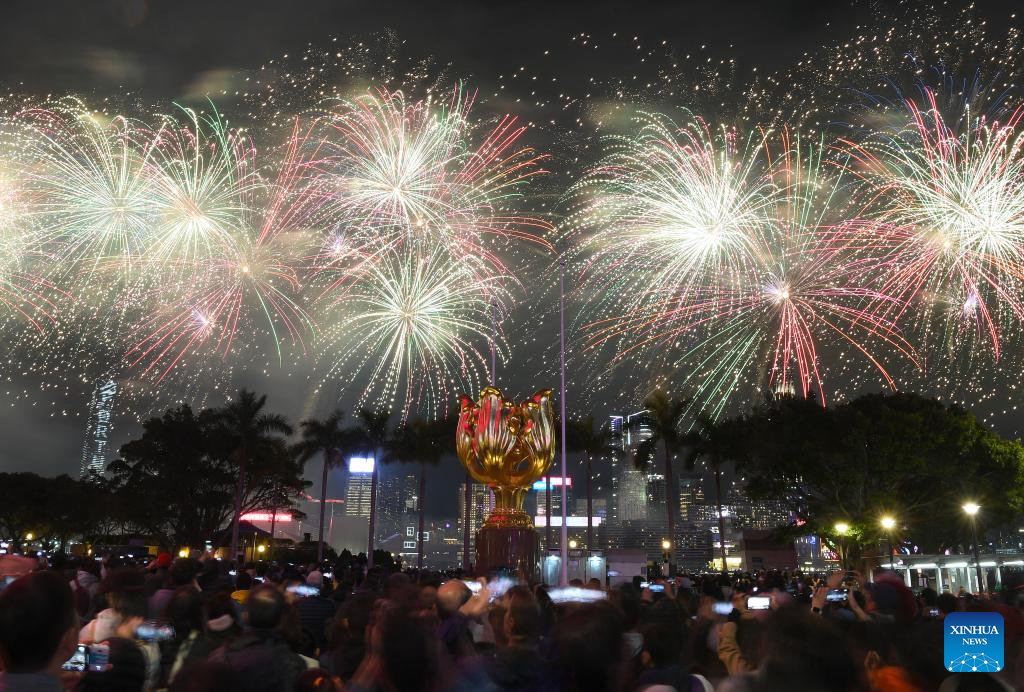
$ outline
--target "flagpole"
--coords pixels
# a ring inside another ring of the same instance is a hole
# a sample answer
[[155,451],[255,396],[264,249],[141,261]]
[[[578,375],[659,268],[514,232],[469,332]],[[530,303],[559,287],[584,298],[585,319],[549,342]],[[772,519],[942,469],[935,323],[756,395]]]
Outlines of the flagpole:
[[[561,393],[560,399],[561,409],[561,513],[562,517],[560,537],[560,585],[564,586],[568,585],[568,541],[567,518],[567,487],[566,432],[566,384],[565,380],[566,370],[565,352],[564,297],[564,285],[565,261],[563,258],[560,262],[560,359]],[[551,517],[546,517],[549,524]]]

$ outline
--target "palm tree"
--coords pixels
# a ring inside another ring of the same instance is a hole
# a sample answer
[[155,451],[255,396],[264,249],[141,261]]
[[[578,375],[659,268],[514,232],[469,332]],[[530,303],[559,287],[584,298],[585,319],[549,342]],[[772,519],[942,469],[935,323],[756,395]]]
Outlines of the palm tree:
[[718,519],[719,539],[723,572],[727,571],[723,513],[722,512],[721,466],[727,460],[729,444],[737,438],[724,424],[718,423],[705,414],[698,414],[696,421],[696,427],[682,438],[683,444],[688,447],[685,462],[687,468],[692,469],[698,460],[704,460],[713,470],[715,476],[716,498],[716,512]]
[[336,409],[322,420],[311,419],[300,422],[301,440],[293,446],[293,452],[300,461],[306,462],[318,454],[323,454],[323,463],[319,517],[317,561],[321,561],[323,557],[324,533],[324,525],[328,475],[330,469],[338,466],[344,458],[345,452],[352,446],[354,435],[352,430],[340,427],[345,413],[340,409]]
[[219,410],[215,416],[218,434],[230,450],[229,457],[237,467],[238,473],[235,493],[231,540],[231,559],[237,559],[239,526],[245,492],[247,467],[254,456],[261,455],[269,448],[283,443],[279,435],[291,435],[293,431],[291,426],[282,415],[263,413],[267,398],[265,394],[258,397],[252,392],[242,388],[236,399]]
[[379,473],[378,462],[389,445],[389,424],[390,412],[386,411],[377,412],[363,408],[357,412],[358,424],[354,432],[356,443],[364,448],[373,458],[373,467],[371,479],[367,558],[369,568],[374,565],[373,554],[375,539],[375,523],[376,499]]
[[570,453],[581,452],[585,455],[586,461],[587,524],[587,551],[593,551],[593,529],[592,522],[593,512],[592,501],[593,497],[592,484],[592,463],[593,457],[601,455],[614,449],[611,440],[611,432],[608,426],[595,427],[594,419],[592,415],[581,421],[567,421],[566,438],[566,448]]
[[670,568],[672,563],[671,558],[676,548],[675,519],[675,509],[678,504],[677,488],[674,483],[673,464],[676,455],[683,445],[683,436],[680,431],[682,419],[689,405],[689,401],[672,399],[661,390],[655,390],[645,400],[644,405],[650,416],[651,437],[640,444],[636,450],[634,459],[635,467],[645,471],[652,462],[659,442],[663,445],[665,454],[664,474],[666,485],[666,503],[668,538],[670,542]]
[[423,570],[424,554],[425,495],[427,478],[426,471],[428,466],[436,467],[447,452],[452,451],[454,436],[452,432],[457,424],[449,418],[429,422],[421,418],[413,418],[402,427],[396,429],[390,442],[388,453],[385,457],[385,462],[418,463],[419,467],[417,557],[417,569]]

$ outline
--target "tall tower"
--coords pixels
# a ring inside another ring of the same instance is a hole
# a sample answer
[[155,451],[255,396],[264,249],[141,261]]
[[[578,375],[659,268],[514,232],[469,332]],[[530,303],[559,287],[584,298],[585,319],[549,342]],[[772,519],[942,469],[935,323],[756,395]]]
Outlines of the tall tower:
[[110,379],[98,381],[92,398],[90,402],[86,434],[82,450],[80,477],[85,478],[91,473],[102,474],[105,469],[107,460],[107,449],[112,428],[112,420],[113,406],[117,390],[117,381]]
[[[472,501],[470,519],[470,554],[475,556],[475,544],[476,534],[482,526],[486,518],[494,508],[494,496],[486,485],[474,482],[471,488]],[[464,524],[466,520],[464,499],[466,486],[464,482],[459,486],[460,512],[458,529],[461,536]]]
[[370,498],[373,474],[374,458],[353,457],[348,460],[345,497],[345,509],[346,515],[351,516],[370,517]]

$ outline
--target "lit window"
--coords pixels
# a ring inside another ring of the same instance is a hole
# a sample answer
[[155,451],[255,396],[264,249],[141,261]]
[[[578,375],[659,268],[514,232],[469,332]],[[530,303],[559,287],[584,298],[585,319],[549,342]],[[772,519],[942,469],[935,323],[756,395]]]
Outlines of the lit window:
[[403,544],[403,549],[409,550],[411,549],[415,549],[416,547],[416,542],[414,541],[404,541]]
[[415,528],[411,526],[410,526],[406,528],[406,536],[409,537],[413,537],[415,534]]

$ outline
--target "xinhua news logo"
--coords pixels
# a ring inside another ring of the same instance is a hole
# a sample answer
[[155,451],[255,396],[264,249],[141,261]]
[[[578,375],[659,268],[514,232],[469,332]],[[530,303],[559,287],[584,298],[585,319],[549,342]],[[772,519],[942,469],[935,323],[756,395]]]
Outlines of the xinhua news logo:
[[1001,670],[1004,664],[1004,621],[1002,615],[992,612],[958,612],[946,615],[944,619],[944,662],[947,670],[955,672],[996,672]]

